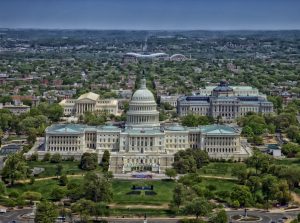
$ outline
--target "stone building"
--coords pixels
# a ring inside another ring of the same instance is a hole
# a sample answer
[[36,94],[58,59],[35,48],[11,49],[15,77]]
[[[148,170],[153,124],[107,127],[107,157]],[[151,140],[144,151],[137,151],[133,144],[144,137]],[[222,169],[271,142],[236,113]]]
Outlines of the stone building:
[[73,124],[58,124],[50,126],[46,130],[45,145],[45,152],[55,153],[59,153],[64,157],[79,157],[85,152],[90,152],[97,153],[100,160],[104,151],[109,150],[111,155],[110,162],[110,170],[116,173],[122,173],[134,171],[149,171],[163,173],[165,169],[171,167],[174,160],[174,154],[180,150],[184,150],[190,148],[206,150],[211,158],[233,159],[240,160],[250,157],[250,153],[243,149],[240,142],[240,131],[229,126],[219,125],[202,126],[195,128],[187,128],[176,123],[165,126],[159,124],[159,114],[154,96],[146,87],[146,82],[143,78],[141,86],[133,95],[129,104],[129,110],[127,113],[127,122],[124,128],[120,128],[112,125],[100,126],[92,126]]
[[90,112],[101,111],[116,115],[118,114],[118,101],[115,99],[101,99],[99,95],[92,92],[90,92],[80,96],[78,99],[66,99],[62,100],[59,104],[63,107],[65,116],[73,116],[71,115],[79,116],[85,113],[86,112]]
[[231,122],[237,118],[245,115],[249,112],[261,113],[266,114],[273,112],[273,104],[267,100],[265,95],[259,94],[258,90],[254,88],[248,87],[236,86],[232,87],[228,85],[226,81],[221,81],[220,84],[212,89],[210,88],[202,89],[199,95],[185,96],[179,98],[177,104],[177,112],[180,116],[184,116],[191,113],[194,114],[211,116],[215,118],[221,117],[223,121]]

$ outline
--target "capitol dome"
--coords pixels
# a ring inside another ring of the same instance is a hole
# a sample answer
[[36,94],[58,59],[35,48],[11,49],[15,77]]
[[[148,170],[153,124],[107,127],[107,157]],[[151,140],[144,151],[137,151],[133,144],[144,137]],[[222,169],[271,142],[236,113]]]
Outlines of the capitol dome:
[[142,78],[141,82],[141,86],[133,95],[130,102],[129,103],[129,109],[127,113],[127,121],[126,126],[145,128],[150,127],[157,127],[160,125],[159,122],[159,113],[157,110],[157,105],[154,97],[152,93],[146,86],[146,80]]
[[155,102],[155,99],[151,91],[147,89],[146,84],[146,80],[144,79],[142,79],[141,84],[140,90],[139,88],[133,95],[131,101],[150,101]]

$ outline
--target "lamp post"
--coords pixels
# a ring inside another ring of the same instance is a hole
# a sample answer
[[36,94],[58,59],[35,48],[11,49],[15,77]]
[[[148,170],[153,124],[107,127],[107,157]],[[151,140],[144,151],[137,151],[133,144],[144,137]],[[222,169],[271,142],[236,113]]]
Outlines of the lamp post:
[[246,207],[244,211],[245,211],[244,217],[247,218],[247,213],[248,209]]

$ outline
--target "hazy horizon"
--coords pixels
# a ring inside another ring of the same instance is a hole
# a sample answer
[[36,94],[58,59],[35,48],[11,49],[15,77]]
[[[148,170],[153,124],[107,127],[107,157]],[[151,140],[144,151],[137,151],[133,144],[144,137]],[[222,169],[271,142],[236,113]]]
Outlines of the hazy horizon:
[[202,0],[153,0],[149,1],[133,0],[33,0],[26,1],[22,0],[2,0],[0,4],[0,28],[17,29],[35,29],[102,30],[162,30],[179,31],[184,30],[191,31],[195,30],[212,31],[261,31],[300,30],[300,1],[294,0],[253,0],[249,1],[237,0],[212,0],[208,1]]

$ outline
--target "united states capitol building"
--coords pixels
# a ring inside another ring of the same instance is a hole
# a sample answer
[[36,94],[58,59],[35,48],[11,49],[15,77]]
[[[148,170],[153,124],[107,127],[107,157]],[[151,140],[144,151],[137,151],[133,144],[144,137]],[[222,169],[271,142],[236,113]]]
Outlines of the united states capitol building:
[[141,87],[133,95],[129,104],[129,109],[127,113],[127,121],[124,128],[109,125],[99,126],[90,126],[78,124],[56,124],[46,128],[45,149],[44,153],[59,153],[65,158],[72,156],[78,159],[85,152],[97,153],[100,162],[104,150],[109,150],[111,155],[110,162],[110,170],[115,173],[124,173],[134,171],[142,171],[146,170],[159,173],[163,173],[165,169],[171,167],[174,160],[174,154],[180,150],[184,150],[188,148],[206,150],[211,158],[224,159],[242,160],[250,156],[251,152],[249,148],[244,148],[241,142],[240,132],[238,129],[225,125],[212,125],[189,128],[176,124],[164,125],[159,123],[159,114],[154,96],[151,91],[146,88],[146,80],[142,78]]
[[249,112],[252,112],[266,114],[273,112],[273,104],[267,100],[266,95],[260,94],[258,89],[254,88],[250,86],[229,86],[226,81],[221,81],[218,86],[210,86],[200,90],[199,94],[195,95],[187,96],[183,96],[178,98],[177,105],[177,112],[180,116],[184,116],[190,113],[194,114],[212,116],[214,119],[219,117],[226,122],[230,122],[236,119],[245,115]]

